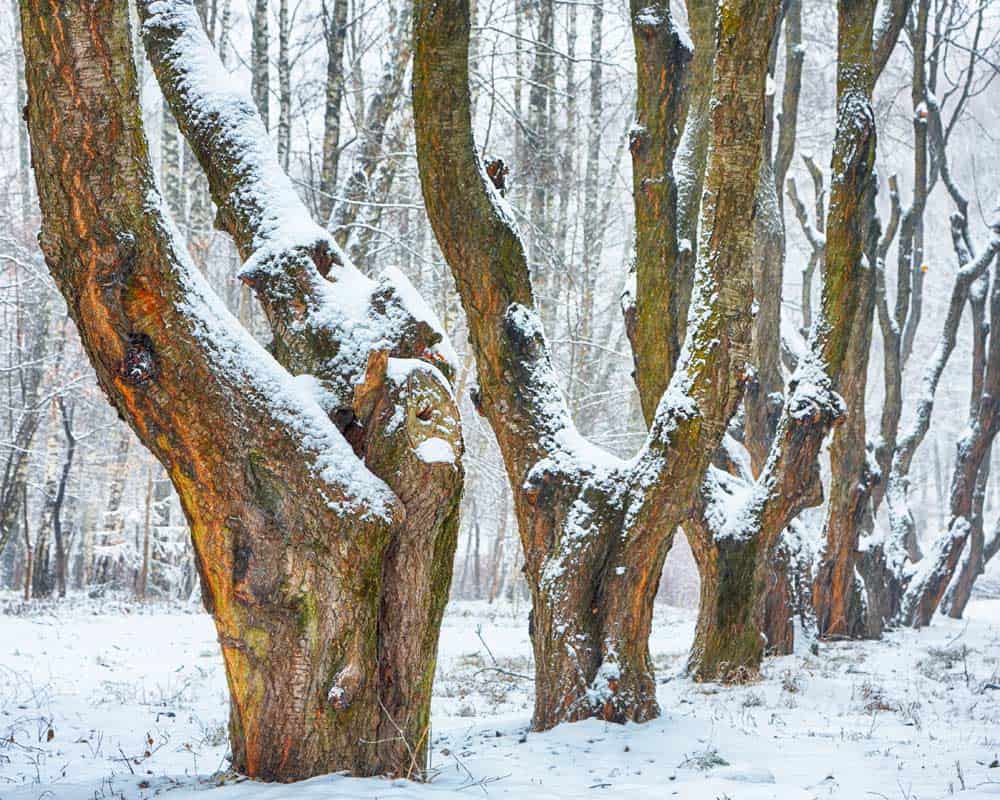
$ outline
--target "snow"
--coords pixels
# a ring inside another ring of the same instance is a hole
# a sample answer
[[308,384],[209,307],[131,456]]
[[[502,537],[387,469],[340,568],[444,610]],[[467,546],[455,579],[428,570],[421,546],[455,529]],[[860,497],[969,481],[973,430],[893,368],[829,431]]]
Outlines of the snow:
[[[219,773],[225,766],[228,703],[221,659],[211,619],[191,606],[162,607],[76,597],[63,606],[47,605],[27,615],[0,615],[0,676],[0,796],[5,800],[83,800],[163,796],[178,800],[442,800],[484,796],[517,800],[546,800],[586,798],[732,800],[831,798],[979,798],[1000,790],[1000,728],[1000,691],[984,688],[999,681],[1000,600],[973,600],[965,622],[939,618],[927,630],[894,632],[881,642],[820,643],[814,655],[805,641],[797,654],[766,661],[761,682],[735,687],[691,683],[682,672],[694,628],[694,612],[657,605],[651,644],[663,717],[642,725],[617,726],[594,721],[563,725],[546,733],[529,732],[532,667],[525,606],[451,603],[445,617],[432,709],[431,783],[325,776],[293,786],[242,781]],[[0,603],[14,609],[20,605],[9,593]]]
[[438,437],[432,437],[421,442],[415,450],[417,457],[422,461],[426,463],[447,463],[452,464],[456,463],[456,456],[450,443]]

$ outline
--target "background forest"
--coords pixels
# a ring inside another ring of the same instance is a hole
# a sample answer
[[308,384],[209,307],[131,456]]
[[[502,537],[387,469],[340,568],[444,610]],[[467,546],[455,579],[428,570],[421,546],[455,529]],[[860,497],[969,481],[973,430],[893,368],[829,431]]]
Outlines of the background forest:
[[[454,380],[465,424],[467,481],[452,594],[460,598],[525,600],[520,549],[508,485],[492,431],[469,400],[475,369],[454,284],[427,223],[417,174],[410,99],[411,9],[407,0],[205,0],[198,9],[233,82],[249,87],[302,199],[365,272],[398,265],[433,307],[458,350],[460,371]],[[507,197],[525,237],[539,305],[562,386],[581,432],[618,455],[629,457],[646,436],[621,309],[633,247],[629,138],[634,112],[635,63],[628,7],[618,0],[477,0],[472,43],[472,86],[477,138],[485,160],[503,159]],[[187,600],[199,592],[187,525],[164,471],[105,402],[35,240],[39,219],[22,116],[25,93],[16,11],[7,3],[0,15],[0,328],[0,584],[29,600],[79,590]],[[914,10],[877,85],[879,213],[890,220],[894,185],[903,209],[912,208],[913,292],[903,307],[902,425],[910,425],[925,370],[938,344],[958,264],[949,225],[955,206],[926,133],[928,111],[919,84],[940,104],[950,182],[967,197],[971,238],[983,242],[1000,180],[996,127],[1000,96],[1000,7],[988,0],[932,0],[923,30]],[[818,275],[834,118],[836,9],[828,2],[791,0],[768,91],[777,125],[790,98],[798,104],[794,140],[777,142],[775,171],[788,170],[778,204],[786,239],[781,309],[783,350],[789,358],[800,352],[820,288]],[[262,313],[249,289],[234,278],[239,258],[229,238],[213,228],[214,213],[205,178],[177,128],[140,47],[137,55],[145,121],[162,190],[191,253],[229,309],[265,343],[269,337]],[[965,312],[937,396],[931,427],[909,470],[910,496],[921,548],[948,526],[948,495],[957,443],[968,423],[974,349],[972,314]],[[660,597],[677,605],[696,605],[699,581],[689,550],[680,535],[667,560]],[[866,411],[871,439],[884,429],[884,333],[877,317],[872,338]],[[1000,509],[1000,469],[982,471],[985,539],[991,541]],[[885,307],[896,304],[899,236],[885,255]],[[823,510],[803,514],[806,556],[818,549]],[[982,593],[1000,589],[1000,558],[977,584]],[[929,173],[925,202],[914,175],[921,163]],[[876,524],[887,526],[884,503]]]

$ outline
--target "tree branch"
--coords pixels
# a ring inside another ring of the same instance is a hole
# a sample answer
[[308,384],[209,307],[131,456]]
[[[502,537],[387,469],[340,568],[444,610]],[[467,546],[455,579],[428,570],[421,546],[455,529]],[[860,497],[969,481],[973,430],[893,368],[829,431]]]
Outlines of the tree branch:
[[449,348],[438,323],[400,271],[392,270],[378,285],[361,275],[346,258],[330,234],[314,222],[282,168],[251,98],[228,82],[225,71],[203,29],[193,0],[141,0],[138,4],[147,52],[172,112],[207,175],[212,195],[219,209],[217,224],[232,236],[245,262],[239,277],[253,288],[264,308],[276,337],[275,354],[292,373],[315,373],[335,395],[337,407],[350,407],[352,389],[364,376],[370,350],[383,348],[396,357],[422,357],[450,373]]

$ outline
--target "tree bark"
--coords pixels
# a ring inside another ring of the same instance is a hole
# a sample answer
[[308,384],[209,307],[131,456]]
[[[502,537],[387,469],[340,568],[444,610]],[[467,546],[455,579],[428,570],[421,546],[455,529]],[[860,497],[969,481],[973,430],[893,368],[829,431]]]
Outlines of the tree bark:
[[67,581],[69,546],[71,537],[66,534],[62,519],[68,483],[75,455],[77,440],[72,430],[73,410],[67,407],[64,397],[59,397],[57,401],[64,434],[66,441],[66,451],[64,457],[57,491],[53,506],[53,532],[55,548],[55,560],[54,577],[59,598],[65,598],[67,590]]
[[856,579],[856,562],[861,522],[876,475],[868,465],[865,416],[865,394],[875,295],[875,278],[872,224],[875,216],[873,175],[876,145],[875,120],[871,100],[875,77],[871,43],[876,4],[868,0],[841,0],[839,7],[838,64],[838,121],[831,172],[833,176],[827,225],[826,270],[839,272],[854,285],[852,306],[838,312],[847,318],[841,330],[845,333],[837,344],[840,367],[833,382],[848,405],[847,423],[835,431],[831,447],[831,487],[825,529],[826,545],[813,593],[818,630],[825,637],[861,636],[864,627],[863,588]]
[[283,169],[287,171],[289,167],[291,151],[291,108],[292,104],[291,85],[291,65],[290,54],[291,20],[288,0],[279,0],[279,28],[278,37],[279,53],[277,66],[279,86],[279,116],[277,130],[277,145],[279,161]]
[[[440,372],[425,363],[389,359],[385,350],[359,351],[367,369],[353,385],[354,421],[350,443],[321,409],[315,378],[288,372],[289,363],[331,364],[332,353],[288,352],[279,297],[269,303],[287,360],[282,367],[237,326],[184,253],[175,249],[153,180],[139,111],[126,4],[114,2],[22,0],[21,15],[30,91],[28,117],[43,217],[42,248],[106,395],[170,474],[190,526],[206,603],[218,629],[231,695],[230,735],[235,768],[257,779],[292,780],[340,770],[420,776],[427,745],[428,712],[438,627],[448,589],[461,483],[461,439],[454,402]],[[192,3],[140,3],[148,49],[182,129],[189,135],[197,122],[235,132],[244,144],[218,137],[213,189],[245,189],[249,174],[279,193],[291,184],[270,166],[274,157],[249,99],[235,89],[211,113],[192,122],[190,103],[205,111],[203,64],[218,64]],[[216,197],[224,218],[259,250],[286,233],[267,212],[274,196],[249,191],[238,208],[227,193]],[[318,288],[313,248],[287,239],[267,279],[293,285],[288,269]],[[439,438],[455,459],[422,459],[420,446]],[[343,350],[357,351],[360,333],[341,325]],[[303,232],[308,215],[285,204],[294,193],[279,200]],[[171,81],[184,71],[183,98]],[[330,328],[309,342],[331,340]],[[273,288],[258,276],[258,292]]]
[[954,619],[961,619],[970,598],[976,579],[984,573],[987,560],[987,542],[985,537],[983,521],[983,503],[988,481],[990,456],[989,451],[984,457],[977,479],[969,536],[957,568],[940,603],[942,612]]
[[635,218],[635,302],[625,321],[631,345],[640,400],[647,426],[651,424],[661,397],[670,381],[685,335],[690,289],[678,239],[678,197],[673,165],[687,109],[687,68],[692,55],[688,42],[662,21],[663,8],[636,1],[631,4],[637,73],[636,123],[631,132],[629,148],[632,157]]
[[[970,547],[963,551],[961,567],[952,579],[942,603],[942,608],[951,618],[962,619],[976,580],[984,572],[987,564],[1000,550],[1000,524],[996,524],[989,537],[984,536],[980,545],[970,536]],[[971,536],[975,536],[974,528]]]
[[265,128],[270,128],[269,115],[270,96],[269,81],[270,66],[269,55],[269,0],[254,0],[251,17],[251,94]]
[[324,0],[323,9],[324,36],[326,44],[327,57],[321,175],[318,205],[320,220],[328,224],[333,209],[337,185],[340,151],[340,119],[344,88],[344,70],[343,63],[347,29],[348,0],[332,0],[332,4]]
[[[703,210],[703,253],[696,266],[694,324],[668,390],[662,397],[641,456],[625,463],[586,443],[574,427],[554,376],[534,302],[527,258],[508,206],[478,164],[472,130],[468,56],[470,21],[468,0],[415,3],[414,115],[422,188],[431,224],[454,275],[466,312],[480,380],[475,399],[497,435],[513,491],[532,600],[531,630],[536,664],[536,728],[591,716],[616,721],[648,719],[658,712],[648,644],[652,606],[664,557],[678,523],[689,515],[709,463],[741,398],[750,341],[752,219],[763,123],[762,106],[767,60],[755,43],[772,28],[778,3],[722,3],[724,37],[716,67],[711,125],[714,141],[705,183],[709,199]],[[672,53],[680,46],[667,3],[633,10],[635,36],[670,45]],[[675,60],[647,72],[640,62],[640,79],[674,80]]]

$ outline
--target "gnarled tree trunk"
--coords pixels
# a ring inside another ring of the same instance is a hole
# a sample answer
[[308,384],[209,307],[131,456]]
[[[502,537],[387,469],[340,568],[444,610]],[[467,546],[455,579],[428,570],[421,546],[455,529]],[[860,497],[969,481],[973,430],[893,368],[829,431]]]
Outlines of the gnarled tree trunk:
[[420,775],[427,744],[429,701],[439,623],[448,589],[462,476],[457,412],[447,382],[435,367],[437,334],[423,312],[414,317],[389,282],[376,287],[344,264],[333,242],[318,226],[311,226],[276,158],[250,98],[205,74],[216,58],[191,0],[139,3],[149,52],[178,122],[209,174],[220,216],[249,260],[248,274],[270,315],[281,365],[258,345],[227,312],[174,239],[153,179],[139,107],[126,4],[109,0],[22,0],[21,16],[29,86],[28,118],[43,219],[41,246],[107,397],[169,472],[190,526],[206,603],[218,629],[231,696],[230,735],[235,768],[254,777],[286,781],[334,771]]

